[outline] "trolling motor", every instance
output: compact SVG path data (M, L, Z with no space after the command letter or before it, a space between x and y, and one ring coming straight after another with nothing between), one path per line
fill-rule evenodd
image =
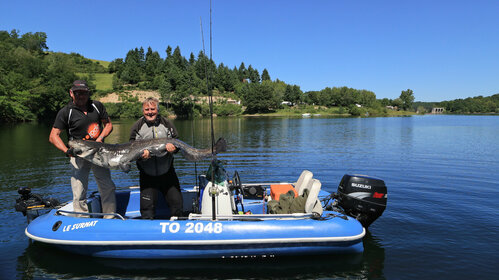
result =
M387 188L383 180L377 178L364 175L354 175L346 174L343 177L338 187L337 193L334 194L335 201L334 208L338 207L347 215L355 218L367 229L376 219L380 217L386 208L387 200Z
M16 199L15 211L22 212L24 216L27 216L28 224L34 219L40 215L38 210L49 209L54 208L60 205L59 201L54 198L44 198L39 195L31 193L31 189L28 187L20 187L18 190L20 197Z

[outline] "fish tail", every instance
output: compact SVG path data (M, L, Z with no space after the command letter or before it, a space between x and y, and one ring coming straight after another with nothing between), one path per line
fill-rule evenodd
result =
M221 137L221 138L218 139L214 146L214 154L218 154L218 153L227 151L227 143L225 139Z

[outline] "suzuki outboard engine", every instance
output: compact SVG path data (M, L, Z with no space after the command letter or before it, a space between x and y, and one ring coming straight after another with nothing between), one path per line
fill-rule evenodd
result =
M366 228L376 220L380 216L381 216L386 207L387 199L387 188L383 180L377 178L364 175L351 175L347 174L343 176L338 188L336 196L338 204L345 212L349 216L356 218Z

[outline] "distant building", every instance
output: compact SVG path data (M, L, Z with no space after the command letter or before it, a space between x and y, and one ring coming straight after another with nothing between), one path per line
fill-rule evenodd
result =
M283 101L282 100L281 105L293 106L294 104L292 102L288 101Z
M240 105L241 101L239 100L234 100L230 98L228 99L227 100L227 104L235 104Z
M432 108L432 109L431 113L434 114L440 114L444 112L444 108Z
M360 104L355 104L355 106L359 108L363 106Z

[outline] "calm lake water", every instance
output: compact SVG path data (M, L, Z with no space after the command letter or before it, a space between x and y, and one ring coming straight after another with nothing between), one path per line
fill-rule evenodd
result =
M324 279L497 279L499 266L499 116L449 116L443 115L384 118L245 118L215 119L215 137L225 136L229 144L229 151L218 157L224 160L230 175L237 169L243 182L270 181L296 181L303 168L312 171L327 191L335 191L344 173L366 174L383 178L388 188L388 206L382 217L371 226L364 240L365 252L359 255L347 256L297 257L291 258L242 261L132 261L97 259L69 254L38 243L30 243L24 233L26 222L24 217L14 210L18 187L29 186L37 193L66 201L71 199L69 163L66 157L47 142L51 125L33 124L21 124L13 126L0 126L0 228L0 279L107 278L158 278L207 279L211 278ZM209 120L179 121L174 121L183 141L200 148L208 147L210 142ZM179 153L175 162L182 185L195 184L194 164L183 160ZM107 143L127 142L132 121L114 122L115 128ZM113 170L113 179L118 186L138 185L138 173L135 167L129 174ZM208 162L196 165L198 173L205 172ZM98 189L91 175L90 191Z

